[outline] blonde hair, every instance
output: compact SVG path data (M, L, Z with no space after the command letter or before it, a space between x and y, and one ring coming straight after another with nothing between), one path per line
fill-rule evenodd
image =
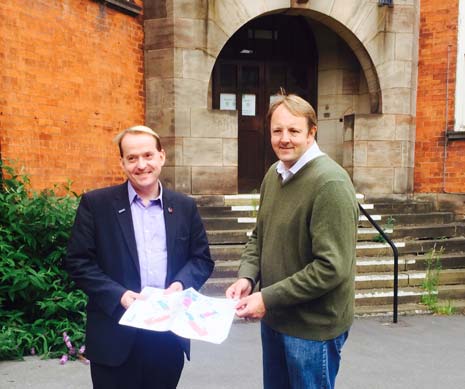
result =
M294 94L286 95L285 91L281 88L280 93L276 96L274 100L270 105L267 115L267 122L270 126L272 116L275 111L280 105L284 105L289 112L295 116L306 117L309 129L310 130L317 125L317 116L314 109L307 101L300 97Z
M162 151L162 146L161 141L159 136L155 131L148 127L143 125L137 125L125 129L115 136L114 141L114 142L118 144L120 155L122 158L123 154L122 148L121 146L122 140L126 134L131 133L139 134L141 133L145 133L150 135L154 137L156 141L156 147L158 151Z

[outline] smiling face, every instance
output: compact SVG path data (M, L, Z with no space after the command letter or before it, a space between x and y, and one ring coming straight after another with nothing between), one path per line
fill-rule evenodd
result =
M159 192L158 179L160 175L162 167L165 162L165 154L164 150L157 150L157 145L156 140L152 135L145 133L126 133L121 141L122 156L120 160L121 166L127 177L133 186L136 192L144 199L149 199L157 197Z
M276 108L271 117L270 127L271 133L271 144L274 151L279 160L283 162L284 166L288 169L313 145L316 127L309 128L308 120L303 116L295 116L282 104Z

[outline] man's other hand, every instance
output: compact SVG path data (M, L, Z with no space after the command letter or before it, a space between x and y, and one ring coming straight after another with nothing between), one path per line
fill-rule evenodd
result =
M183 291L183 285L181 282L177 281L175 281L165 290L164 294L171 294L171 293Z
M252 284L250 280L246 278L240 278L229 287L226 291L226 297L229 299L240 299L249 295L252 291Z
M131 304L137 299L140 299L141 297L142 296L138 293L134 292L130 290L127 290L122 296L120 302L122 306L126 309L128 309Z
M242 298L236 305L236 315L241 318L260 319L265 315L266 310L261 292L256 292L249 296Z

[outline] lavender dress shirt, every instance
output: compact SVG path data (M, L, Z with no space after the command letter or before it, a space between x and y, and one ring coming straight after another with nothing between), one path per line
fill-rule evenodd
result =
M162 198L163 188L159 181L160 194L156 199L152 199L146 207L141 198L136 192L132 185L128 180L128 191L137 249L140 268L141 284L142 289L146 286L161 288L165 288L165 284L167 272L167 258L166 235Z

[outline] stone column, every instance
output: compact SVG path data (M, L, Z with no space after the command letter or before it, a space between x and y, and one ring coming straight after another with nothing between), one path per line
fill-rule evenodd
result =
M412 120L409 115L395 115L361 114L345 116L344 159L343 166L350 172L357 191L369 194L376 197L386 195L411 193L413 188L413 156L414 140L405 136L405 134L414 134Z
M208 2L200 0L144 0L145 24L146 123L160 133L167 156L167 161L161 178L166 186L188 194L224 194L237 192L237 112L217 111L209 109L209 84L214 63L223 42L227 40L226 34L208 19Z

